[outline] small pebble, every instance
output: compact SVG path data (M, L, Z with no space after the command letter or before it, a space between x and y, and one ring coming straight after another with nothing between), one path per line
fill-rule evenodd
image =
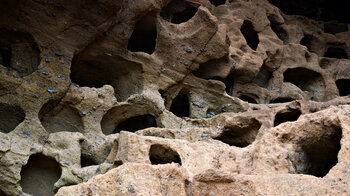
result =
M133 185L129 185L127 188L130 193L135 193L135 189Z
M47 91L51 94L57 93L59 91L51 89L47 89Z
M85 116L87 113L84 111L80 111L80 115L83 116Z
M211 112L210 112L206 114L206 118L211 118L215 116L215 114Z
M30 131L23 131L23 134L27 136L30 136Z
M45 58L45 62L49 63L50 62L50 58L46 57L48 58Z
M190 48L186 48L185 52L186 51L188 53L192 53L192 50Z
M182 63L186 66L190 65L186 62L184 62Z

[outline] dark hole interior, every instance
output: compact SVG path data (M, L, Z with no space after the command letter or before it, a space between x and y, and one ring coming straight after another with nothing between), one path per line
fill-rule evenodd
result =
M329 47L326 52L325 51L324 57L335 58L339 58L339 59L341 58L348 59L348 56L344 48L336 47Z
M254 142L255 139L261 126L261 123L255 119L249 119L243 118L236 121L240 123L238 123L233 125L229 127L225 127L221 134L217 137L213 138L221 141L232 146L241 147L245 147L249 145Z
M287 122L296 121L302 113L297 109L290 109L290 110L277 113L276 117L275 115L274 126L277 126L283 123Z
M6 195L0 188L0 196L6 196Z
M146 15L135 24L134 30L131 36L128 41L128 44L127 49L133 52L144 52L150 54L154 52L156 44L157 35L156 20L155 16L151 15Z
M11 51L7 48L0 48L0 64L1 64L6 67L11 67Z
M350 12L347 10L350 10L350 1L346 0L307 0L309 1L301 0L288 1L282 0L269 0L269 2L281 9L282 12L289 15L300 15L305 16L311 18L315 20L329 21L333 20L340 21L346 23L350 23Z
M242 95L237 98L242 99L240 100L245 101L249 103L257 104L257 101L251 97L246 95Z
M229 75L225 80L224 82L225 86L226 93L231 96L232 96L233 93L234 81L233 77Z
M271 24L271 27L274 32L280 40L282 40L284 44L287 44L288 42L288 34L286 30L281 26L283 25L278 22L277 21L275 15L269 15L268 18Z
M302 39L301 38L300 44L306 46L310 52L316 52L314 48L313 44L315 40L314 36L307 34L306 33Z
M350 95L350 79L338 79L336 82L337 87L339 91L339 95L341 96L345 96Z
M186 91L181 90L178 95L173 100L170 109L170 111L174 114L179 117L189 117L190 115L190 111L189 98Z
M324 24L324 32L326 33L335 34L348 31L348 24L336 23L328 23Z
M185 22L189 20L194 16L198 9L198 5L182 0L173 0L166 6L162 9L160 15L163 19L175 24L179 24Z
M150 147L149 156L149 158L151 162L152 165L173 163L171 162L177 163L181 165L181 159L178 153L170 148L162 145L156 144L155 144Z
M27 164L22 168L21 173L21 179L20 184L24 192L29 194L36 195L53 195L55 194L53 190L55 184L59 179L61 175L61 169L58 163L54 159L45 156L41 154L35 154L30 156Z
M253 81L253 83L261 87L266 88L267 88L270 80L272 76L272 72L269 71L263 67L262 67L259 72L258 74Z
M324 86L324 81L322 76L318 73L314 71L304 68L289 68L283 73L284 78L284 82L289 82L295 85L299 88L304 91L307 91L313 94L312 100L319 100L323 98Z
M25 117L25 113L24 113L23 109L18 106L1 103L0 106L0 132L4 133L8 133L15 129L20 123L24 121Z
M318 177L323 177L328 174L328 173L338 162L338 154L341 147L340 142L342 135L342 130L338 127L332 127L327 129L327 133L319 138L315 138L311 141L305 141L301 146L301 150L298 161L295 165L296 173L307 174L312 175Z
M40 62L40 51L32 36L30 34L22 32L4 29L0 29L0 64L6 67L10 70L14 70L21 76L26 76L32 73L37 69Z
M90 156L92 155L89 155L81 153L81 158L80 156L81 163L81 167L86 167L94 165L100 165L93 159L94 158Z
M117 56L115 56L112 58L108 56L93 56L89 54L89 47L86 50L79 54L75 55L72 61L70 79L71 77L72 82L82 86L94 87L99 88L107 84L114 86L115 95L118 101L124 101L131 95L136 94L141 91L143 87L140 81L142 81L142 65L125 59Z
M139 130L151 127L157 127L157 125L155 117L153 115L147 114L148 115L143 115L132 117L120 123L115 129L113 133L118 133L123 130L126 131L135 132Z
M61 132L65 131L70 132L80 132L82 133L84 129L82 120L78 110L74 108L67 105L63 106L58 105L57 101L51 100L50 100L42 106L41 110L39 112L39 118L42 124L46 131L50 133Z
M254 28L253 24L249 21L245 20L242 25L240 29L248 45L251 49L256 50L259 43L259 39L258 34L254 29Z
M294 99L292 98L284 97L280 97L275 99L271 101L269 102L271 103L284 103L294 101Z
M226 0L209 0L211 4L214 4L212 5L217 6L222 5L226 3Z

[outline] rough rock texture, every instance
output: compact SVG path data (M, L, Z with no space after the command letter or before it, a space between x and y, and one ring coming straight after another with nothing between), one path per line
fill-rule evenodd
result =
M73 1L15 0L1 3L0 12L0 195L206 195L350 195L350 71L350 2L340 1L226 0L103 0Z

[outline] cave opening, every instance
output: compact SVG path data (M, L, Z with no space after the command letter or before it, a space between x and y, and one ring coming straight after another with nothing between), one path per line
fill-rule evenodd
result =
M336 85L339 91L339 95L341 96L345 96L350 95L350 79L339 79L336 81Z
M272 76L272 72L269 71L263 67L262 66L259 72L255 78L254 77L253 83L263 88L267 88L269 84L269 82Z
M249 96L245 95L239 95L241 96L237 97L243 101L250 103L257 104L257 101L253 98Z
M217 7L217 6L222 5L226 3L226 0L209 0L211 4L212 4Z
M56 161L56 160L50 157L45 156L41 154L35 154L30 156L28 161L26 165L22 167L20 184L24 192L33 195L53 195L55 194L53 190L55 184L59 179L61 175L61 170L60 166Z
M348 24L338 23L327 23L325 24L324 25L324 32L327 33L331 34L335 34L348 31Z
M181 159L178 153L169 147L164 146L159 144L154 144L150 147L149 154L149 158L152 165L163 164L173 163L177 163L180 165L182 165Z
M181 118L184 117L189 117L190 115L190 105L189 101L188 92L184 90L181 90L178 94L172 101L170 108L170 111L175 115Z
M300 40L300 44L306 46L307 48L310 52L315 52L316 54L316 50L314 46L315 38L314 36L307 34L305 34L303 38Z
M129 51L136 52L144 52L150 54L151 54L155 51L157 36L156 18L154 15L148 14L142 18L137 22L135 26L132 34L128 41L128 45L127 48Z
M341 58L345 59L349 59L347 54L344 48L338 47L329 47L326 52L325 51L324 57L332 58L336 58L341 59Z
M28 33L17 31L5 29L0 29L0 64L1 64L11 70L14 70L22 77L29 75L39 68L38 67L40 61L40 51L32 36Z
M289 82L293 84L302 90L310 92L313 96L312 99L315 100L322 100L324 94L324 90L325 86L323 78L320 73L305 68L299 67L295 68L288 68L283 74L284 78L283 81L285 82Z
M68 105L62 106L58 105L58 104L55 100L51 100L49 101L43 105L39 112L39 118L41 122L41 123L47 132L51 133L67 131L70 132L78 132L83 133L84 128L82 119L78 110Z
M297 109L291 109L287 111L282 111L277 113L275 117L274 124L274 126L277 126L283 123L288 122L296 121L300 116L302 113Z
M245 19L240 29L248 45L252 50L256 50L259 43L259 40L258 33L259 32L255 31L253 24L250 21L246 20Z
M84 154L82 152L80 157L81 165L82 169L84 167L86 167L94 165L99 165L90 154Z
M13 130L21 123L25 120L25 114L24 110L20 107L19 106L2 103L0 103L0 132L5 133L9 133Z
M340 142L342 137L342 132L341 127L333 126L328 128L327 132L318 138L313 138L309 140L305 140L300 144L300 148L298 152L297 152L299 159L294 163L295 167L296 173L301 174L305 174L312 175L318 177L322 177L326 176L329 172L338 162L338 154L341 148Z
M227 77L224 82L225 86L225 90L228 95L232 96L233 92L234 82L234 78L230 75L228 76Z
M118 124L118 125L113 132L114 133L120 133L120 131L126 131L135 132L139 130L151 127L157 127L157 123L155 118L153 115L147 114L145 115L135 116L128 119Z
M90 55L87 47L87 50L74 56L71 67L71 72L70 77L73 83L83 86L99 88L106 84L114 86L115 95L118 101L125 101L128 97L141 91L143 87L141 83L143 78L142 74L143 72L142 65L138 63L130 61L118 56L115 56L112 58L108 56L94 56Z
M347 10L350 10L350 1L346 0L310 0L306 1L302 0L287 1L279 0L269 0L269 2L279 8L284 14L291 15L300 15L308 17L315 20L328 21L333 21L333 20L346 23L350 23L350 12Z
M237 120L238 123L224 128L224 130L216 137L212 139L214 139L218 140L231 146L241 147L242 148L247 146L254 142L259 130L261 126L261 124L258 120L254 119L242 118Z
M188 21L189 20L195 15L197 11L199 6L196 4L192 3L182 0L173 0L161 10L160 15L163 19L172 23L177 24L183 23Z
M285 97L279 97L275 99L270 101L270 103L284 103L294 101L294 99L293 98Z

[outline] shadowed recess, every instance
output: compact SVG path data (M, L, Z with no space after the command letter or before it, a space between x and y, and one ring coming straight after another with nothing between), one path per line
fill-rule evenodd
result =
M335 34L348 31L348 24L336 23L327 23L325 24L324 25L324 32L327 33L331 34Z
M86 167L94 165L99 165L93 158L91 154L85 154L81 153L80 159L81 163L81 167Z
M40 62L40 51L32 36L27 33L17 31L4 29L0 29L0 64L6 67L10 70L15 70L21 77L26 76L32 73L37 69Z
M325 51L324 57L333 58L339 58L348 59L348 56L344 48L340 47L329 47L326 52Z
M178 153L169 147L164 146L159 144L155 144L150 147L149 156L150 161L152 165L163 164L173 163L177 163L180 165L182 164L181 159Z
M170 111L177 116L181 118L182 117L189 117L190 115L190 107L188 94L185 90L181 90L178 94L172 101L170 108Z
M233 124L228 126L225 126L224 130L220 133L220 135L212 139L214 139L219 140L231 146L242 147L240 148L245 147L249 145L254 142L259 129L260 129L261 125L261 124L258 120L249 118L237 118L239 119L235 120Z
M251 49L256 50L259 43L258 31L257 33L254 29L254 28L253 24L249 21L245 20L242 25L240 29L248 45Z
M118 101L124 101L131 95L139 93L143 89L142 82L142 65L134 62L129 61L121 57L116 56L112 57L106 56L92 56L88 54L83 53L75 55L73 59L71 67L71 72L70 76L72 81L73 82L81 86L94 87L99 88L104 85L108 84L113 86L115 91L115 95Z
M339 21L346 23L350 23L350 1L346 0L307 0L309 1L301 0L286 1L284 0L269 0L269 2L281 9L284 14L291 15L300 15L308 17L315 20L328 21L334 20Z
M284 78L283 82L289 82L293 84L302 90L310 92L313 95L312 100L322 100L324 95L324 90L325 86L323 78L320 73L304 68L289 68L283 73Z
M20 123L24 121L25 117L25 114L22 108L18 106L14 105L4 104L6 103L0 103L0 132L4 133L8 133L15 129Z
M257 104L257 101L253 98L249 96L245 95L239 95L241 96L237 97L243 101L245 101L249 103Z
M290 110L278 112L275 117L274 124L274 126L277 126L283 123L287 122L296 121L302 113L297 109L290 109Z
M350 79L340 79L336 81L336 85L339 91L339 95L341 96L345 96L350 95Z
M41 154L35 154L30 156L27 164L22 168L21 173L21 179L20 184L24 192L29 194L36 195L53 195L55 194L53 190L55 184L59 179L61 175L61 169L58 163L54 159L45 156Z
M340 127L334 126L326 127L327 130L324 130L322 135L314 138L307 139L303 139L299 145L299 149L296 154L296 159L294 160L294 164L295 172L299 174L305 174L312 175L318 177L324 177L338 162L338 154L340 150L341 146L340 141L342 137L342 131Z
M186 22L192 18L196 13L198 9L198 5L193 3L188 2L184 0L173 0L161 10L160 15L163 19L175 24L178 24Z
M114 133L118 133L121 131L126 131L135 132L139 130L151 127L157 127L157 123L155 118L153 115L147 114L148 115L144 115L136 116L132 117L124 121L119 124L118 125L113 132Z
M301 39L300 44L306 46L310 52L318 53L318 47L314 44L318 42L316 38L313 35L305 34L303 38Z
M279 97L275 99L270 101L270 103L284 103L294 101L294 99L293 98L283 97Z
M225 90L228 95L232 96L233 92L234 83L234 79L230 74L225 80L224 82L225 86Z
M284 44L287 44L288 42L288 35L287 31L283 28L282 24L278 23L275 18L274 15L269 15L268 18L271 24L271 28L280 40L283 41Z
M214 4L212 5L217 6L222 5L226 3L226 0L209 0L211 4Z
M83 123L80 114L78 110L68 105L62 106L57 104L57 102L53 100L48 101L45 105L43 105L39 113L39 118L44 128L50 133L61 132L65 131L72 132L83 132Z
M134 30L130 38L129 37L127 49L133 52L144 52L150 54L154 52L156 45L157 33L156 22L156 18L153 14L148 14L140 19L136 24L134 28Z
M253 81L253 83L263 88L267 88L270 80L272 76L272 72L269 71L263 67L262 67L259 72L258 74Z

